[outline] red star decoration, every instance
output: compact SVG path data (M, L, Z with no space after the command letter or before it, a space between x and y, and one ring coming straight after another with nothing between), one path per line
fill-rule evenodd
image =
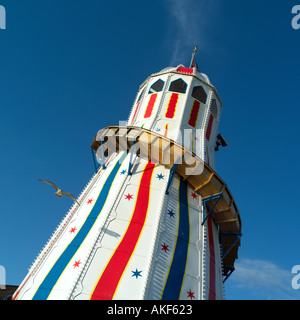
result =
M188 298L192 299L190 300L195 299L194 293L196 292L191 292L191 290L190 290L186 292L188 293Z
M132 198L133 200L133 195L132 195L128 193L128 195L125 195L125 199L128 199L130 201Z
M78 261L75 261L74 265L73 263L73 268L80 267L78 266L82 263L79 259Z
M168 247L169 246L164 243L163 246L161 243L162 249L160 250L164 250L167 254L167 251L169 251Z
M90 204L94 201L94 200L95 199L87 199L89 200L85 203Z
M192 195L193 199L197 199L198 196L193 192L192 191L191 197Z
M72 229L68 232L71 233L76 233L74 232L78 229L75 227L74 228L70 228Z

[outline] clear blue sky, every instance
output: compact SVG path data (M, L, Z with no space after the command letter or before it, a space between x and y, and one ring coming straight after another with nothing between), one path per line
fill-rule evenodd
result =
M71 205L71 199L54 197L50 188L39 182L39 178L52 180L77 197L94 172L90 144L99 129L127 119L139 85L151 74L169 66L188 65L194 46L198 44L197 62L201 71L208 74L223 100L223 111L220 130L230 145L217 154L217 171L229 186L239 208L243 224L243 236L236 270L226 284L226 299L300 299L300 290L291 289L292 266L300 264L299 245L300 241L299 190L299 144L300 30L291 29L292 7L298 2L286 0L275 1L255 0L249 2L234 0L162 0L140 1L55 0L49 1L27 0L0 0L0 5L5 6L7 15L7 30L0 30L0 188L1 194L0 221L0 264L6 268L7 284L18 285L27 274L27 270Z

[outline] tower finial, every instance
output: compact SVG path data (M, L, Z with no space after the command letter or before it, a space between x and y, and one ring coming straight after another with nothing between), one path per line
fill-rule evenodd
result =
M195 55L198 49L196 45L192 54L192 58L190 64L190 68L192 68L195 60Z
M200 72L200 71L197 64L195 59L195 55L198 49L196 45L195 47L192 55L192 57L190 65L189 69L190 68L195 68L197 72L201 73Z

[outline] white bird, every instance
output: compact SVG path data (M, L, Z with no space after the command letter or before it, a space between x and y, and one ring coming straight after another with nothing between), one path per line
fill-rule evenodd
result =
M68 196L72 199L79 205L80 205L79 203L73 195L67 192L63 191L60 189L53 183L49 181L40 179L38 180L48 184L52 186L56 189L55 195L62 198L63 196L61 195L65 195Z

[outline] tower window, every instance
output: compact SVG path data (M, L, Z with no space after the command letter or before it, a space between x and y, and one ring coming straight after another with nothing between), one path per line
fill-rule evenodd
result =
M162 91L164 85L164 81L160 79L158 80L153 84L152 85L150 88L149 93L150 94L156 93Z
M204 104L206 104L207 96L206 92L205 91L202 86L198 86L193 88L192 97L193 97Z
M181 93L185 93L187 88L187 84L188 83L184 82L181 78L176 80L172 82L171 83L169 89L169 91L174 92Z
M137 103L140 102L141 99L145 90L145 87L140 94L137 100Z
M216 101L216 99L213 99L211 102L211 113L213 114L214 118L217 118L218 109Z

